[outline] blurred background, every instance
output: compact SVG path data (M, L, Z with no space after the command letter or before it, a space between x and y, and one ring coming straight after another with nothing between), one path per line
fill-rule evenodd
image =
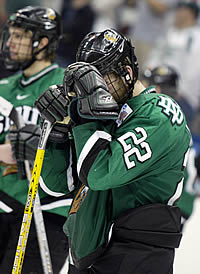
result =
M46 6L54 9L61 14L63 21L63 38L57 51L56 63L64 67L75 61L75 57L78 45L85 35L91 31L100 31L106 28L115 28L130 39L135 47L136 55L138 59L140 71L139 77L141 81L150 79L150 72L156 67L166 65L172 67L176 73L178 79L176 89L176 94L172 94L180 104L183 103L183 108L193 139L196 159L199 159L200 151L200 15L199 10L200 4L200 0L181 1L177 0L55 0L0 0L0 29L4 25L9 15L18 9L28 5L35 5ZM200 274L200 269L199 254L200 238L198 233L200 230L200 182L196 189L196 193L194 198L190 217L186 223L183 230L183 239L180 248L177 250L175 262L175 274ZM0 80L12 74L5 70L0 59ZM160 71L156 79L164 75L165 72ZM159 92L166 93L167 87L164 88ZM66 274L66 265L62 272ZM199 170L199 163L197 160L197 167ZM147 84L153 84L150 80Z

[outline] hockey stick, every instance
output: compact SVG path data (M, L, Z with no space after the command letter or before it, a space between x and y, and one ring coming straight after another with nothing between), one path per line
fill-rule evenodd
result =
M38 193L37 193L35 198L34 215L35 224L38 240L41 256L44 273L47 274L53 273L53 272L48 244L43 217L41 207L40 201ZM22 128L25 124L23 118L10 102L6 100L2 97L0 95L0 111L3 115L8 117L13 121L17 128ZM30 183L31 179L31 173L29 163L26 159L24 162L26 175ZM23 162L20 162L20 172L25 172L23 171L24 167ZM19 165L18 163L18 167L19 169Z
M16 251L13 268L12 270L12 274L17 273L21 273L24 258L25 254L25 250L28 238L31 223L34 205L39 183L39 179L41 172L44 156L46 144L47 140L52 128L53 124L46 120L44 120L42 131L40 137L36 155L30 184L24 211L24 214L21 226L19 238Z

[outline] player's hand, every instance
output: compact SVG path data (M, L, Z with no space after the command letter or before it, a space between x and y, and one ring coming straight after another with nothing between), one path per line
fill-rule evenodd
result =
M12 148L10 143L5 143L7 144L0 144L0 161L1 161L7 164L15 164L16 162L16 161L13 157Z
M69 116L67 116L62 123L60 122L56 122L53 127L49 135L48 140L49 141L55 143L63 143L69 140L69 136L68 135L69 131L71 131L71 128L73 124ZM41 127L42 129L43 121L45 120L41 119Z
M41 130L39 126L33 124L29 124L19 129L14 128L16 127L11 127L11 128L8 134L8 139L10 140L14 157L16 160L20 160L24 161L25 160L34 161L40 136Z
M64 118L68 116L68 109L69 101L64 94L64 90L62 85L52 85L54 86L50 86L48 90L44 91L38 98L35 103L35 107L39 110L40 113L42 118L47 120L51 122L51 123L55 123L57 121L63 121Z
M78 114L81 118L88 119L113 120L117 119L119 111L119 107L113 97L109 92L108 88L101 74L95 67L88 63L81 62L77 62L68 66L64 73L64 77L63 84L66 95L70 98L72 95L73 99L69 106L69 114L72 120L76 123L80 120L77 118Z

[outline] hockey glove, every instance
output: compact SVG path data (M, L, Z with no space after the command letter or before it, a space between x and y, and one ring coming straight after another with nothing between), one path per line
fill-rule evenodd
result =
M108 88L101 74L95 67L88 63L81 62L77 62L68 66L64 73L64 79L63 83L65 94L69 97L77 97L70 103L69 108L69 114L72 120L77 124L77 115L85 119L95 119L116 120L118 116L119 111L119 107L113 97L109 92Z
M51 131L48 138L48 141L55 143L63 143L67 141L68 141L68 133L70 130L69 122L71 126L72 124L69 116L67 117L66 117L62 123L60 122L56 122ZM44 119L42 117L41 119L41 129L43 124Z
M20 160L24 161L25 160L34 161L40 136L41 129L38 125L30 124L29 124L19 129L17 129L14 127L11 128L9 132L8 137L11 143L13 153L16 160Z
M69 100L65 97L64 92L63 86L61 85L52 85L54 86L50 86L48 90L44 91L38 98L35 103L35 107L39 110L40 113L42 118L47 120L51 122L51 123L55 123L57 121L63 121L64 118L68 116L68 110Z
M41 115L41 123L42 125L44 119L49 120L53 124L56 120L57 121L50 133L48 140L52 142L58 143L62 143L66 141L68 138L68 131L70 131L72 124L67 112L68 109L69 99L65 97L64 93L63 92L64 90L62 85L54 85L49 87L49 89L42 93L38 98L35 103L36 108L40 111ZM58 121L62 121L63 122L58 122Z

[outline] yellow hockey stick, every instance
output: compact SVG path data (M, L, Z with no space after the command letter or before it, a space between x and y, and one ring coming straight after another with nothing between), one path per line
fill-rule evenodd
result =
M38 192L35 199L35 204L34 206L33 213L35 224L38 241L41 258L44 274L53 274L53 271L51 259L46 232L40 201L40 200ZM0 96L0 113L9 118L12 120L18 129L24 127L25 123L22 116L21 115L11 103L4 98ZM26 176L30 184L31 178L31 172L30 165L28 160L23 160L25 161L17 161L18 173L20 173L20 177L23 179L26 173Z
M43 163L46 145L47 140L53 126L49 121L45 120L44 121L40 138L35 159L34 166L31 179L27 197L27 200L25 206L23 218L21 226L20 233L17 246L12 272L12 274L17 274L21 273L25 252L26 247L29 233L31 223L35 201L39 183L39 178L40 176Z

